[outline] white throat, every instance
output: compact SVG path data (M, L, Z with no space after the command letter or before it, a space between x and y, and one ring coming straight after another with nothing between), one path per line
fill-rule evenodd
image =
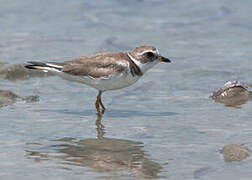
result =
M158 63L158 61L155 61L155 60L151 62L146 63L142 63L134 58L134 57L131 56L130 53L127 53L127 54L132 61L139 67L142 72L143 73L144 73Z

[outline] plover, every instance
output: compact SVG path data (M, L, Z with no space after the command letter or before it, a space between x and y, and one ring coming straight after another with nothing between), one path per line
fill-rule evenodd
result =
M64 79L81 83L85 84L94 88L99 91L95 104L98 115L102 115L105 111L105 107L102 102L101 96L104 91L120 89L129 86L133 84L142 77L145 72L160 62L172 62L167 58L161 56L156 48L152 46L139 46L126 53L122 52L109 52L99 53L81 57L70 61L60 62L27 62L30 64L25 66L26 68L33 69L37 69L42 70L47 72L49 71L59 76ZM102 111L99 109L101 105Z

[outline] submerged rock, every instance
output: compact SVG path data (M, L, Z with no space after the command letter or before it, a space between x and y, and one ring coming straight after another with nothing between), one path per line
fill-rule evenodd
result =
M16 102L16 99L20 98L19 97L19 96L10 91L4 90L0 90L0 107L6 106L12 104Z
M217 91L215 91L211 97L215 102L222 103L226 106L231 107L239 107L243 104L245 104L248 100L252 99L252 85L250 84L243 83L236 81L229 81L224 85L225 86Z
M27 102L34 102L39 101L39 100L38 96L29 96L23 97L19 96L12 92L7 90L0 90L0 108L6 106L10 105L18 101L19 100Z
M51 73L46 73L42 71L31 70L26 68L25 68L23 64L11 64L0 62L0 78L6 79L12 81L24 80L35 77L45 77L50 76L53 74Z
M221 152L224 156L224 161L227 162L237 162L241 161L245 159L249 156L248 151L248 149L247 148L242 146L243 145L234 144L230 144L225 146L224 146L221 151Z
M207 167L198 168L200 169L195 170L193 174L195 179L202 179L202 177L209 173L216 170L214 169L216 168L214 168L210 166L205 166Z
M123 50L127 51L133 48L129 46L120 42L118 37L112 36L104 40L104 41L100 46L99 48L98 46L97 52L110 51L119 51Z

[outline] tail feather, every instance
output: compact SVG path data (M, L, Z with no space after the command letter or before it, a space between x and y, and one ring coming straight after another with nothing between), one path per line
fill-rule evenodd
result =
M60 71L64 68L62 66L51 63L38 62L30 61L26 63L29 63L29 65L25 65L25 68L32 69L38 69L46 71L55 70Z

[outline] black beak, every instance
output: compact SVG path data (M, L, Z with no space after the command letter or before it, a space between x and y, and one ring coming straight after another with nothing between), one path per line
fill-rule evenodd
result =
M169 60L169 59L162 56L159 56L159 60L162 62L171 62L171 60Z

